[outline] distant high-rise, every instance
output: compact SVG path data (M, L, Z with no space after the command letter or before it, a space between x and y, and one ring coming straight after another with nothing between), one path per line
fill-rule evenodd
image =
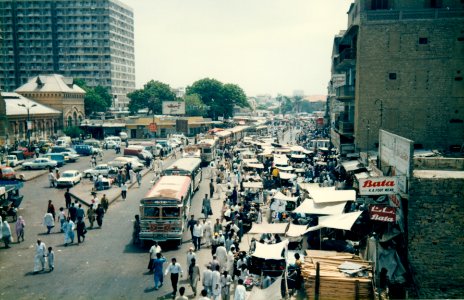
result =
M28 81L28 79L39 74L56 73L75 78L83 79L90 86L100 85L108 88L113 97L117 98L121 106L127 103L126 94L134 90L135 86L134 39L134 31L133 12L131 8L116 0L26 0L22 1L8 0L0 0L0 22L2 38L2 43L0 53L0 88L6 91L12 91Z

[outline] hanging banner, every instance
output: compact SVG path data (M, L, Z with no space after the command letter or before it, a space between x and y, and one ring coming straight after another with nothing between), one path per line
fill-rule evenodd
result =
M396 194L398 191L398 177L369 177L371 178L359 179L359 195L381 195Z
M396 208L388 206L378 205L372 205L370 206L369 207L369 215L371 220L375 221L386 222L395 223L396 221Z

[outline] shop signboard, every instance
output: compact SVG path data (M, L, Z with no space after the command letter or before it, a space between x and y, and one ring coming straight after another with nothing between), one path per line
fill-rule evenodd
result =
M383 195L396 194L398 191L398 177L371 177L367 178L359 179L359 195Z
M370 205L369 208L369 215L371 220L376 221L394 223L396 222L396 209L397 208L388 206L382 205Z

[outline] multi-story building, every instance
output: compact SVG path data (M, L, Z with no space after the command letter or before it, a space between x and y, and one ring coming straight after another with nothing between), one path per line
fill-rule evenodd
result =
M356 0L348 10L348 28L335 38L332 64L332 88L335 88L335 99L341 103L345 110L336 114L333 122L332 139L336 145L344 145L358 151L375 150L378 145L378 133L381 128L415 141L415 148L437 149L447 151L460 147L464 140L464 1L444 0L410 0L406 1L384 0Z
M135 89L134 34L133 12L131 8L116 0L58 0L54 1L44 0L26 0L22 1L8 0L0 0L0 27L3 38L0 53L0 87L6 91L12 91L27 82L29 78L41 74L61 74L65 76L82 79L90 86L100 85L108 88L111 94L118 99L119 105L124 106L128 101L126 94Z

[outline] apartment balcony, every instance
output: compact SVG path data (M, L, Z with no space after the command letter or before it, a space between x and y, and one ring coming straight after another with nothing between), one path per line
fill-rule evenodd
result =
M337 100L342 101L344 101L353 100L355 95L355 86L351 85L343 85L345 86L337 87L336 90L336 96Z
M341 135L345 135L349 136L353 135L354 131L354 124L353 122L345 121L336 121L335 126L335 130Z
M354 67L355 66L356 58L356 49L352 48L349 48L345 49L336 56L335 55L333 63L336 70L342 70Z

